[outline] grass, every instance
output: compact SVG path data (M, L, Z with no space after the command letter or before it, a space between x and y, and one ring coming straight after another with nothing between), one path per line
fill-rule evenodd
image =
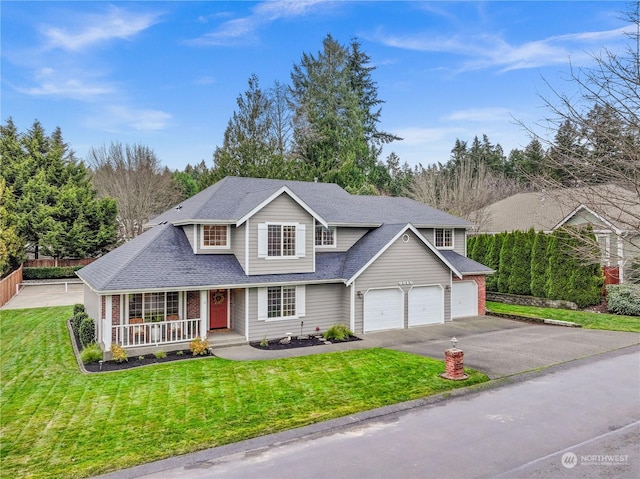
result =
M612 314L569 310L528 306L514 305L492 302L487 302L487 308L497 313L514 314L528 317L559 320L573 322L582 325L584 328L617 331L634 332L640 332L640 317L616 315Z
M85 375L78 370L64 323L72 314L72 307L34 309L0 311L1 434L0 465L2 477L23 478L86 477L151 461L293 428L390 404L422 397L485 381L486 375L469 370L470 379L464 383L445 381L437 375L445 370L443 362L382 348L264 361L235 362L216 358L207 358L111 373Z

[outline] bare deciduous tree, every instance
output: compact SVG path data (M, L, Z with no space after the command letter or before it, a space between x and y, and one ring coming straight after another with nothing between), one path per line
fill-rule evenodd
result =
M439 209L464 218L480 226L487 219L482 217L480 209L494 202L511 195L522 191L522 187L518 185L516 181L489 171L488 165L482 163L478 164L467 158L461 160L455 169L449 169L441 165L431 165L414 175L410 188L410 197Z
M625 50L619 53L608 49L592 54L593 66L570 69L569 81L579 94L568 95L551 88L551 99L543 99L550 114L541 125L551 131L559 131L571 124L573 130L580 133L581 141L577 146L540 137L528 129L531 134L549 147L550 154L548 160L559 175L533 178L538 187L551 191L557 190L566 193L571 188L571 199L574 204L578 202L587 206L597 214L614 222L616 228L623 231L619 238L623 243L624 257L618 258L628 272L640 278L639 261L631 259L640 250L640 3L636 1L630 5L626 15L629 25L627 29L628 44ZM594 250L590 245L586 245L585 251ZM618 248L611 248L612 255ZM610 218L613 210L615 217Z
M117 219L119 224L121 240L127 241L142 233L144 224L153 216L160 213L178 202L181 197L169 170L162 167L153 150L143 145L123 145L119 143L112 143L108 149L104 146L90 149L87 161L93 172L92 182L100 195L116 198L118 207Z

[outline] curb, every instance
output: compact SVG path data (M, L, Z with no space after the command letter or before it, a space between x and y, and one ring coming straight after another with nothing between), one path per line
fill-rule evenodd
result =
M565 321L533 317L511 314L494 312L487 309L486 312L487 315L501 318L531 323L542 324L566 327L578 328L582 328L582 325L577 323Z

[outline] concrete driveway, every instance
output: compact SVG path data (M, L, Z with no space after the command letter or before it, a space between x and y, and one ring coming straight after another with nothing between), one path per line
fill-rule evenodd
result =
M492 379L504 377L608 352L640 343L640 334L586 329L528 323L488 316L458 319L444 324L419 327L408 329L364 334L362 340L349 343L274 351L259 350L248 345L219 348L214 347L215 354L220 357L233 360L256 360L295 356L342 350L382 347L403 351L444 360L444 351L451 347L451 338L456 337L458 341L457 347L463 350L465 366L484 372Z
M72 305L83 302L84 296L83 284L77 280L67 282L43 283L28 283L22 286L18 294L16 295L0 309L20 309Z

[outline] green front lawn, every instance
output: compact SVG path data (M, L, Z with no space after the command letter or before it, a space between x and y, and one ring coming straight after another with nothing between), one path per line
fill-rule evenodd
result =
M193 451L314 423L390 404L422 397L488 380L485 375L469 370L470 379L462 383L447 381L437 375L445 370L443 362L397 351L378 349L332 353L268 361L236 362L215 358L170 363L120 372L85 375L78 371L64 322L72 313L71 307L0 311L1 434L0 467L3 477L84 477Z
M487 301L486 305L488 309L497 313L511 314L537 318L549 319L573 322L581 325L585 328L617 331L636 332L640 332L640 317L615 315L611 314L538 307L513 305Z

